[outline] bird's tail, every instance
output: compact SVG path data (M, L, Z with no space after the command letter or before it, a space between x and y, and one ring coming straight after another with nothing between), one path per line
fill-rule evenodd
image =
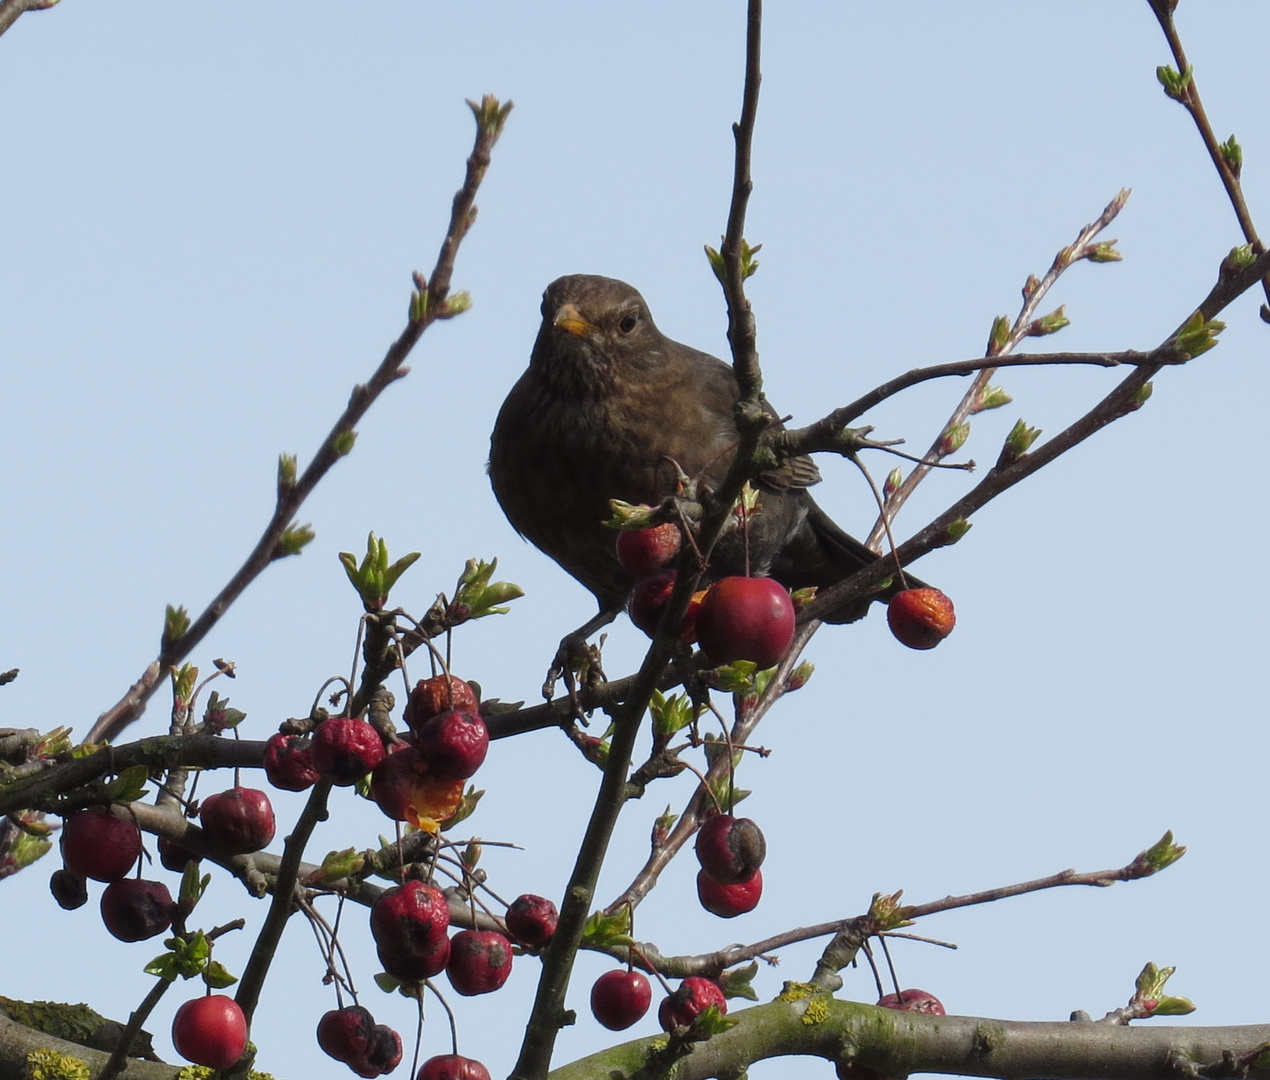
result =
M810 497L807 516L796 538L784 549L771 574L789 588L827 587L841 582L859 570L876 562L880 556L839 527ZM900 589L928 587L924 582L905 571L903 578L895 573L877 594L866 599L853 601L827 614L822 621L833 623L853 622L865 616L872 600L883 602Z

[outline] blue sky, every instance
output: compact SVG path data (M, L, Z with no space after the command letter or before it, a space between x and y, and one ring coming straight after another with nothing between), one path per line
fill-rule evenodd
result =
M303 515L318 535L304 555L275 566L227 616L194 660L236 659L241 675L228 689L253 738L306 709L320 683L350 665L359 606L335 558L377 531L395 552L423 551L397 598L420 612L472 556L491 557L528 592L509 617L472 626L457 639L455 668L503 699L533 698L556 639L591 613L591 598L505 525L483 475L497 405L528 360L542 288L560 273L601 272L636 284L667 335L723 355L724 307L700 249L724 229L740 84L743 12L739 3L553 4L184 5L64 3L24 17L0 42L0 162L7 197L0 223L0 361L3 371L0 667L23 671L0 695L0 725L87 728L152 659L166 602L200 609L240 563L269 515L277 453L308 455L404 323L411 270L431 267L471 138L466 98L491 92L516 101L454 279L476 302L464 317L433 328ZM692 909L693 864L680 858L639 913L638 932L669 952L696 952L862 911L876 890L928 900L1055 872L1120 866L1170 827L1191 852L1162 877L1104 891L1072 890L936 917L916 928L962 948L897 947L902 980L937 992L951 1012L1049 1020L1123 1005L1144 962L1179 965L1172 988L1198 1003L1197 1024L1264 1020L1270 931L1250 901L1267 887L1263 661L1266 643L1264 428L1267 334L1251 294L1229 309L1220 347L1157 380L1151 403L980 512L966 540L923 561L919 572L956 600L959 629L932 654L899 648L879 617L820 633L807 652L818 673L758 730L773 755L742 776L770 847L764 902L728 925ZM1073 321L1051 344L1065 350L1151 348L1188 315L1240 234L1195 130L1153 77L1169 55L1146 2L790 4L769 11L749 229L763 266L750 285L769 397L801 424L909 367L980 355L993 317L1017 312L1020 287L1124 186L1134 194L1113 228L1124 263L1073 268L1050 296ZM506 896L561 888L597 777L554 732L492 748L473 832L525 848L486 855L492 884ZM145 993L152 947L108 939L93 909L61 913L39 868L4 883L4 906L41 930L6 944L5 995L76 997L119 1017ZM1182 2L1177 17L1218 137L1239 136L1253 216L1270 214L1264 4ZM331 1001L310 936L294 925L256 1019L261 1065L283 1076L347 1076L307 1035ZM1014 404L977 418L965 454L987 463L1017 417L1053 434L1104 394L1119 376L1099 370L1005 373ZM461 1048L503 1075L513 1061L536 962L523 960L500 995L459 1002ZM616 896L644 859L650 820L691 793L684 777L627 809L599 894ZM963 388L927 385L868 416L880 436L927 446ZM816 499L850 530L868 531L869 494L849 465L826 460ZM344 791L316 847L367 846L387 823ZM606 965L584 958L569 1003L584 1015L559 1041L562 1062L610 1041L586 1015L586 988ZM382 1021L410 1029L409 1003L377 994L365 932L347 920L366 1002ZM929 479L899 521L914 531L972 482L948 473ZM222 874L206 904L206 923L264 911ZM808 945L759 976L761 996L809 973L817 951ZM644 639L623 620L607 639L609 672L633 669ZM825 1064L757 1065L760 1078L830 1075ZM184 987L172 993L151 1022L162 1044ZM449 1043L438 1011L425 1030L425 1057ZM222 945L223 962L241 971L250 936ZM868 975L849 971L844 994L871 1000ZM165 726L160 698L128 737Z

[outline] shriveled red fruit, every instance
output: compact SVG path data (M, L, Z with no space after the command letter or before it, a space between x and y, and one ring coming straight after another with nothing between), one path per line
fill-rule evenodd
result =
M467 682L452 675L441 674L417 682L410 695L403 713L403 720L413 730L432 717L456 709L479 712L479 704L475 693Z
M402 1057L402 1042L399 1034L392 1028L379 1023L373 1028L370 1045L367 1053L362 1057L349 1062L351 1068L360 1076L368 1079L390 1073L397 1067Z
M181 1056L196 1064L219 1070L227 1069L241 1058L247 1042L247 1023L242 1010L232 998L224 995L208 995L187 1001L178 1009L173 1021L172 1034L173 1045Z
M707 820L699 830L695 845L695 852L701 867L715 882L726 885L749 881L755 875L765 859L766 845L762 832L751 819L722 814L716 814Z
M488 750L489 736L486 724L477 713L462 710L452 710L430 718L415 730L415 743L425 759L432 774L440 779L466 779L473 775L484 761Z
M627 529L619 531L616 540L616 552L618 560L624 568L636 578L647 577L661 570L675 558L681 546L681 532L677 525L668 522L653 527L637 530Z
M331 1057L344 1063L365 1057L369 1052L375 1024L372 1014L363 1007L355 1005L329 1011L322 1016L317 1027L317 1041L320 1048Z
M167 869L179 873L183 872L189 863L200 861L201 857L165 837L159 837L157 841L157 848L161 864Z
M209 844L225 854L233 855L253 853L266 847L275 835L276 820L268 795L261 790L237 786L209 796L202 801L199 815L201 824Z
M466 997L492 992L500 988L509 976L512 966L512 946L507 937L495 931L461 930L451 938L451 953L446 969L449 980L456 991Z
M105 882L115 881L125 877L141 854L141 833L131 816L119 816L107 808L91 808L74 813L65 819L60 840L63 860L68 869L82 876Z
M722 884L711 878L703 868L697 875L697 892L702 908L721 918L732 918L751 911L757 906L762 894L762 871L757 871L746 881L730 884Z
M315 730L312 741L313 763L322 778L338 786L350 786L368 774L384 756L383 742L378 732L367 721L356 718L331 718L320 723Z
M440 889L418 881L410 881L402 885L388 889L376 899L371 909L370 924L380 960L387 972L399 981L413 983L433 976L445 969L451 951L448 937L449 913L448 904Z
M103 892L100 903L101 916L107 929L114 937L126 942L145 940L165 931L170 927L173 913L173 900L165 884L161 882L129 878L110 883Z
M65 910L74 910L84 905L88 899L88 895L85 877L62 867L52 874L50 880L50 890L57 904Z
M938 998L926 991L914 988L884 995L878 1000L877 1005L885 1008L934 1015L946 1015L944 1007Z
M414 798L415 789L424 782L429 772L428 762L416 747L401 743L394 746L380 761L371 772L370 797L388 817L403 822L409 820L408 809Z
M895 638L908 647L917 650L927 650L935 647L952 632L956 621L952 600L939 590L932 588L914 588L895 593L888 602L887 617L888 624Z
M592 986L590 997L591 1010L596 1020L611 1031L625 1030L642 1018L647 1012L651 1003L651 989L647 978L639 972L625 969L615 969L603 973Z
M717 1006L721 1014L726 1014L727 1009L726 1000L719 986L710 980L699 977L688 977L683 980L679 987L662 1001L659 1007L658 1018L662 1029L670 1033L677 1028L688 1028L699 1014L712 1005Z
M505 919L510 934L520 944L531 947L545 945L555 933L558 921L558 911L556 905L548 899L532 894L522 894L509 905Z
M670 570L637 581L628 599L627 608L630 620L650 638L655 635L664 608L669 599L677 577L676 571ZM690 644L696 641L695 623L702 593L695 594L681 626L681 638Z
M696 633L702 649L715 664L728 664L742 660L751 661L761 669L773 666L784 656L793 638L795 627L794 605L787 590L772 578L726 577L715 583L707 593L697 614Z
M414 1080L491 1080L491 1075L484 1065L478 1061L456 1054L437 1055L424 1062Z
M264 768L267 778L272 785L283 790L299 792L311 787L321 778L313 760L311 740L303 736L278 732L267 739L264 757Z

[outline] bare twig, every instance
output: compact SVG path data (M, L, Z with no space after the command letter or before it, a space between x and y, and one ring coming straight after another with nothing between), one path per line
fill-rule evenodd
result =
M1245 238L1253 247L1253 252L1258 255L1264 250L1243 193L1238 170L1223 152L1207 115L1173 19L1173 5L1164 0L1147 0L1165 36L1177 66L1177 72L1185 78L1178 97L1174 98L1185 107L1192 118L1229 198ZM1270 302L1270 275L1262 280L1266 297ZM1264 321L1270 321L1270 307L1262 305L1261 316Z
M119 701L100 716L86 738L90 742L109 740L140 715L165 672L190 654L252 581L273 561L293 552L282 544L302 503L331 468L351 447L350 438L357 424L384 390L408 371L403 364L426 329L439 318L448 318L463 308L446 306L457 249L475 218L474 198L511 105L488 97L478 106L469 102L477 116L477 135L468 159L464 184L454 198L450 223L429 281L416 275L417 292L408 323L366 384L355 386L350 400L301 476L287 476L281 468L275 510L259 541L239 570L182 635L164 641L160 654Z
M1012 463L995 467L970 491L897 549L896 556L905 567L921 556L949 542L949 528L969 517L976 510L1109 424L1141 407L1145 387L1164 364L1158 363L1140 366L1089 412L1053 438L1015 459ZM800 622L819 617L850 601L872 595L893 571L889 562L881 559L834 586L823 590L798 612ZM1270 269L1270 253L1263 253L1243 270L1223 276L1194 311L1205 321L1211 320L1233 300L1260 282ZM1160 347L1171 349L1185 322Z
M1075 262L1088 257L1092 241L1117 215L1129 196L1128 190L1122 190L1105 208L1096 220L1082 229L1073 244L1060 250L1043 278L1039 280L1030 279L1024 291L1024 302L1007 338L1003 341L990 340L987 353L989 359L1008 354L1029 335L1040 302L1061 274ZM998 365L993 365L979 371L938 437L934 441L924 457L923 463L914 468L888 499L885 513L880 514L865 543L875 550L880 550L886 523L893 520L903 504L929 472L932 464L947 453L943 446L946 434L965 422L978 408L981 397Z

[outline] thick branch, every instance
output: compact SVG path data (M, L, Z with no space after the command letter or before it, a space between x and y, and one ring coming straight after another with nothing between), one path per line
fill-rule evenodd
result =
M1225 1055L1252 1062L1258 1049L1270 1040L1270 1024L1223 1027L1123 1026L1067 1022L1018 1022L962 1016L931 1016L883 1009L816 995L795 1000L778 1000L732 1014L739 1023L727 1031L693 1047L691 1053L674 1061L655 1055L655 1046L664 1036L645 1038L616 1046L551 1072L551 1080L589 1080L600 1075L610 1080L707 1080L714 1077L743 1075L748 1064L770 1058L805 1054L860 1065L894 1077L916 1072L1007 1078L1034 1076L1077 1079L1111 1077L1121 1080L1174 1080L1210 1065L1219 1076ZM1251 1064L1244 1076L1258 1080L1270 1077L1270 1066Z

